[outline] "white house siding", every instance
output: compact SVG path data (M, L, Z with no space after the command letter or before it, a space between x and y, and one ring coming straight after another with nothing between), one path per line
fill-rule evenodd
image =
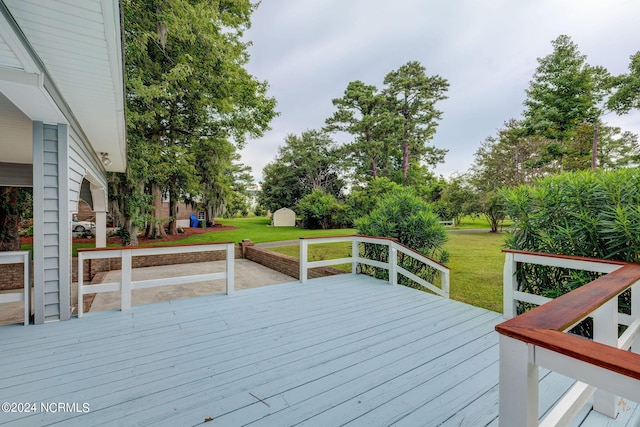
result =
M42 323L57 320L67 320L70 316L70 216L65 198L58 197L68 192L68 171L66 166L68 157L68 134L66 125L52 125L34 121L33 130L34 208L34 222L44 226L34 228L34 281L35 323Z
M22 65L13 52L5 42L0 38L0 64L2 64L9 67L18 69L22 69Z
M89 172L94 180L93 185L98 184L104 188L106 195L107 183L106 175L97 158L75 129L71 128L69 134L69 212L77 212L79 197L83 179Z

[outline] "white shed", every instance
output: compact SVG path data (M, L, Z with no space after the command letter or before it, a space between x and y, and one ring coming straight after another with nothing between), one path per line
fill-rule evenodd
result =
M61 0L0 0L0 130L0 186L32 187L34 228L33 265L35 323L70 319L71 255L71 229L72 213L77 212L79 199L86 200L96 215L96 246L106 246L107 172L124 172L126 165L126 153L122 43L119 0L85 0L72 2Z
M281 208L273 213L272 222L272 226L296 226L296 215L294 211L288 208Z

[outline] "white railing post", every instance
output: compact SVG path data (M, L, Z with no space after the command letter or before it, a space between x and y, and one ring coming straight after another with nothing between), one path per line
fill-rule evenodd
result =
M300 275L299 273L301 283L307 283L307 269L308 243L305 239L301 239L300 242Z
M352 274L357 274L357 268L358 264L357 260L359 256L359 242L357 239L357 237L353 237L352 244L351 254L352 258Z
M631 316L633 320L640 318L640 282L636 282L631 288ZM630 348L631 351L635 353L640 353L640 333L634 341Z
M234 269L235 263L234 265L235 259L235 248L233 243L227 244L226 255L226 294L229 295L234 292L234 277L235 273Z
M77 260L78 264L77 270L78 278L77 307L78 312L77 313L78 318L83 317L83 272L84 268L83 263L83 256L82 252L78 252Z
M24 288L24 325L29 325L30 320L31 308L30 310L31 305L30 288L31 283L30 278L30 267L29 269L30 261L30 253L27 251L23 256L23 270L24 280L23 284Z
M441 279L441 287L446 296L446 298L449 298L450 290L450 274L449 270L445 270L441 271L442 276Z
M613 298L598 309L593 314L593 341L615 347L617 347L618 339L618 304L617 298ZM610 392L599 389L594 393L593 402L594 410L611 418L615 418L617 414L617 397Z
M517 289L517 281L515 275L517 268L517 263L514 258L515 258L513 253L505 253L505 262L503 272L503 317L506 319L510 319L516 316L517 311L516 308L516 303L514 297L514 293Z
M504 427L520 426L525 427L538 426L538 366L531 362L533 349L531 345L500 334L499 341L500 350L499 399L499 426Z
M398 259L397 249L393 245L393 243L389 243L389 283L392 285L398 285L397 263Z
M121 311L129 310L131 307L132 294L131 296L132 288L132 249L125 249L121 251Z

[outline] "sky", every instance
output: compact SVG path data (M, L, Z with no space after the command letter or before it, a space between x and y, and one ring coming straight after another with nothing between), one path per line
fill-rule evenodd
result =
M341 98L349 82L357 80L382 88L385 75L410 61L419 61L426 69L427 75L439 75L449 81L448 99L437 104L443 115L431 144L449 150L444 162L433 171L446 177L464 172L471 166L474 154L482 141L496 133L508 119L521 117L527 89L538 64L537 59L552 54L551 41L563 34L569 35L590 64L603 66L613 75L627 73L630 55L640 50L640 32L637 23L640 13L640 0L310 0L263 0L252 16L252 27L244 35L252 43L247 70L258 79L269 83L269 95L276 98L279 115L271 122L271 129L261 138L249 141L241 152L242 162L252 167L254 178L260 181L263 167L273 160L288 133L299 135L306 130L320 129L335 110L331 99ZM640 134L640 110L620 117L610 112L603 121ZM337 135L337 142L346 142L346 135Z

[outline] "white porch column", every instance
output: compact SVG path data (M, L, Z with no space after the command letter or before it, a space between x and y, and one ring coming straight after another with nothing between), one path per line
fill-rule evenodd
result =
M69 192L68 167L68 135L67 126L63 124L53 125L33 121L33 184L34 256L34 318L36 324L58 320L66 320L70 318L71 248L71 215L69 211L69 202L67 196Z
M107 246L106 241L106 212L102 211L96 211L95 213L96 231L95 229L96 237L95 235L96 241L96 248L103 248Z

